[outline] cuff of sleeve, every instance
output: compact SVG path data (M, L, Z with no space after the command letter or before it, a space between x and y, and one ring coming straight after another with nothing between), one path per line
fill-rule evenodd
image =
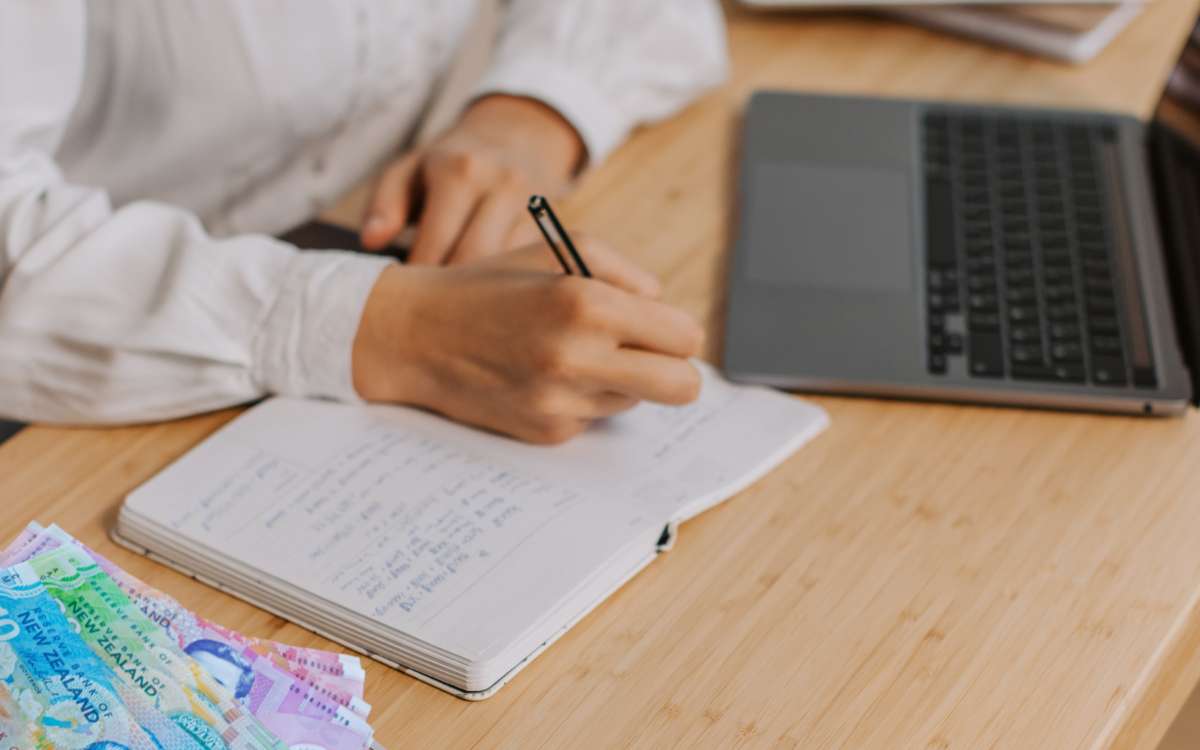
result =
M328 398L356 402L361 400L353 386L352 369L352 349L366 300L383 268L393 261L389 258L378 258L342 252L297 252L286 269L278 296L268 312L255 345L255 377L267 392L288 396Z
M475 98L496 92L535 99L560 113L579 133L587 150L589 165L600 164L625 137L631 128L631 124L605 94L586 78L564 68L553 66L542 66L528 59L519 59L500 63L492 68L477 86L474 94Z

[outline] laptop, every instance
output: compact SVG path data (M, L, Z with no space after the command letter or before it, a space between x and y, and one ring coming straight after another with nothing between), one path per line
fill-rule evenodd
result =
M1200 394L1200 30L1198 23L1150 123L1110 113L761 92L754 95L744 116L737 215L722 366L733 379L798 390L1158 415L1180 413Z

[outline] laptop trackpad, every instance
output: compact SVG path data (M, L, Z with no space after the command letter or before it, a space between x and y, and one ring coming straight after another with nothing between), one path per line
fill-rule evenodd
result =
M897 291L911 288L911 228L908 175L903 170L860 166L799 163L761 163L754 171L749 216L745 217L751 251L747 269L750 278L762 283L798 285L813 288L870 291Z

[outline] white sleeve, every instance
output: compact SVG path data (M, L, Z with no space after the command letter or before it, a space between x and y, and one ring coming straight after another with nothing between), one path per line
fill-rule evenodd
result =
M29 420L76 423L114 423L162 419L245 402L269 393L356 399L349 368L351 347L366 297L387 260L336 253L306 253L267 237L248 235L220 241L210 238L193 215L166 205L144 202L113 209L104 191L66 183L52 156L79 91L83 61L83 3L78 0L14 0L0 4L0 416Z
M723 14L716 0L509 0L492 67L477 89L477 95L500 92L537 98L563 115L582 136L591 164L600 163L636 125L668 117L707 89L724 81L728 66Z

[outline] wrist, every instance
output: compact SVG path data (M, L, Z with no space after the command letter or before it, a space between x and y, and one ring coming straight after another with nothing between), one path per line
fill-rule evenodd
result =
M368 401L382 401L422 406L431 403L434 386L422 365L421 356L422 348L417 339L420 328L419 313L428 283L429 269L394 265L386 268L379 276L367 299L352 347L352 370L353 386L360 397Z
M534 166L543 178L565 182L571 179L581 168L586 155L586 150L581 136L565 118L552 108L535 99L501 94L491 94L478 99L470 105L461 118L460 125L490 141L499 143L524 163Z

